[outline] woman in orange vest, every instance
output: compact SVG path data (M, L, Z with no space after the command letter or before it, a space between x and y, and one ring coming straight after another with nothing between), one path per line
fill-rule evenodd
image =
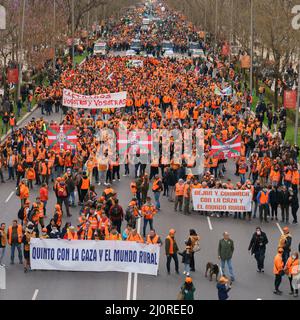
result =
M293 282L293 277L299 276L300 270L299 260L299 256L298 252L294 252L288 259L286 264L284 268L285 271L288 276L291 290L290 295L293 295L294 297L298 297L298 287L295 288Z

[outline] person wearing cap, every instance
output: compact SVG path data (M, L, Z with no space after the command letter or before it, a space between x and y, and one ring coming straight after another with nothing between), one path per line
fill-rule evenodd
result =
M189 276L187 276L184 283L181 288L180 291L182 295L182 300L194 300L194 293L196 289L194 286L192 278Z
M185 184L184 186L184 181L183 179L179 179L175 186L175 204L174 209L176 212L179 204L179 209L180 213L182 211L183 201L184 190Z
M179 274L179 266L177 253L178 251L178 247L175 239L175 235L176 231L173 229L171 229L165 241L165 250L167 258L167 264L166 262L167 270L168 274L170 274L170 264L172 259L174 260L175 264L175 269L177 274Z
M279 286L280 286L282 280L282 276L286 273L284 271L284 267L285 263L283 261L282 256L284 251L283 248L279 247L277 251L277 254L274 259L274 263L273 272L275 276L275 280L274 285L275 285L275 289L273 292L274 294L281 295L282 293L283 292L279 290Z
M218 291L218 299L221 300L227 300L229 298L228 293L231 289L231 284L230 286L229 281L227 277L223 276L221 276L217 283L216 287Z
M257 262L257 272L264 272L264 262L265 258L266 246L268 244L268 240L267 235L263 232L262 231L260 227L256 227L256 231L253 235L249 245L248 250L250 251L251 255L254 255Z
M36 238L36 234L34 230L34 225L30 222L29 222L25 230L24 236L23 237L22 242L24 246L23 255L24 253L24 273L27 273L30 268L30 242L32 238Z
M218 250L218 256L221 261L221 265L222 273L225 274L225 264L227 263L231 280L232 281L236 280L235 279L233 271L232 262L232 258L234 250L234 244L233 240L230 239L228 231L223 233L223 237L224 238L219 241Z
M163 187L162 182L159 176L157 175L156 174L153 182L152 189L154 195L156 206L156 208L159 212L160 208L160 195L163 190Z
M290 233L289 229L286 225L282 230L283 230L283 234L281 235L279 240L278 247L283 249L282 260L283 258L284 265L287 261L291 251L292 237Z

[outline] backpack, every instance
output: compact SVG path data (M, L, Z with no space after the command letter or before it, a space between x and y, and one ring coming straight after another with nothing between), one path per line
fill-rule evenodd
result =
M20 186L18 186L16 190L16 196L20 196Z
M24 207L21 207L18 212L18 219L22 220L23 222L24 218Z
M58 190L57 193L58 197L65 197L67 196L67 192L65 187L63 186L58 186Z

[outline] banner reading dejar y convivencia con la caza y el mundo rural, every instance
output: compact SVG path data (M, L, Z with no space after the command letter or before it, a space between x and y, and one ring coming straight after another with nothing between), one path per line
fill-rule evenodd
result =
M93 271L98 272L107 271L128 272L152 275L157 275L160 249L159 245L142 244L130 241L106 241L70 240L37 239L33 238L30 242L30 250L31 268L34 270L50 270L73 271Z
M239 190L217 189L208 189L205 188L201 189L193 189L192 195L194 210L199 211L213 211L218 212L222 211L227 212L246 212L251 211L252 194L250 190Z

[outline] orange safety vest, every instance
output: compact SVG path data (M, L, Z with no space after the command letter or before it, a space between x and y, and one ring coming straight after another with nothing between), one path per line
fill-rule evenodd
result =
M157 244L159 239L159 237L160 236L156 235L155 236L152 240L149 234L147 237L147 244Z
M293 171L292 176L291 184L292 183L294 185L299 185L299 179L300 181L299 172L297 171Z
M170 243L169 249L169 253L170 255L174 254L174 240L169 236L166 238L169 239Z
M77 232L71 233L73 232L68 231L67 234L67 239L70 240L78 240L78 237Z
M141 208L142 212L142 213L145 218L145 219L149 220L153 219L154 214L155 216L156 210L153 205L149 206L145 204L144 206L143 204L142 210Z
M155 191L159 191L160 188L159 183L159 182L162 180L158 179L154 181L153 184L152 191L157 192Z
M110 235L106 236L106 240L121 240L121 235L118 233L114 235L114 234L109 233L109 234Z
M260 204L266 204L268 201L269 192L267 191L266 195L264 192L261 192L260 197Z
M178 182L175 186L175 195L178 196L183 196L184 194L184 189L185 185L183 184L179 184Z
M98 227L98 219L95 217L89 217L89 222L91 223L90 226L93 230L96 230Z
M90 182L89 178L82 178L82 181L81 190L88 190L89 188Z
M280 274L280 273L283 269L284 268L284 264L282 259L282 255L278 254L277 254L274 259L274 263L273 272L275 274Z
M22 227L19 223L17 226L18 242L18 243L22 243L23 234L22 229ZM8 242L10 246L12 243L12 226L9 226L8 231Z

